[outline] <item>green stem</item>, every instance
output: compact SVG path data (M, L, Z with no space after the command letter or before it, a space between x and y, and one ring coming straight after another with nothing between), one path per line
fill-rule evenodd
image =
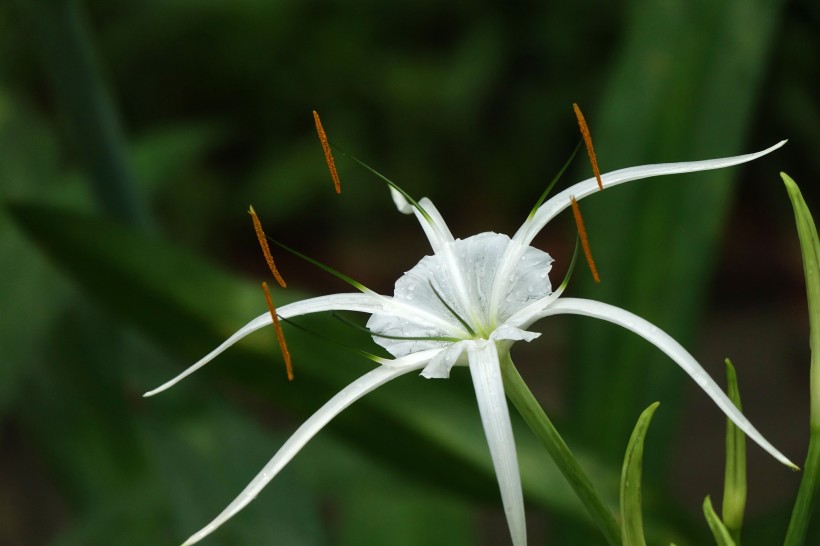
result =
M507 395L532 431L538 437L565 478L576 493L595 523L611 546L621 546L621 532L618 524L611 512L596 491L593 485L562 438L537 401L518 372L508 354L501 360L501 366L505 389Z
M148 213L137 194L135 178L128 164L125 142L116 112L96 65L87 26L75 0L19 0L18 5L27 18L40 53L44 69L66 127L70 139L88 173L94 194L105 212L124 222L145 227L150 224Z
M808 451L804 466L802 478L795 503L786 537L784 541L784 546L799 546L804 544L810 518L815 495L820 481L820 430L813 430L810 436Z

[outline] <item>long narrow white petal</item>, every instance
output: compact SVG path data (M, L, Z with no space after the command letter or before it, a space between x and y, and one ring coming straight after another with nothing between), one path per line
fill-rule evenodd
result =
M571 196L578 200L600 191L596 178L590 178L576 184L554 196L541 205L535 215L525 221L515 234L501 261L505 265L498 269L492 292L490 308L491 314L496 313L503 297L503 281L515 266L518 260L534 238L546 224L560 212L571 205ZM724 168L755 160L783 146L786 142L785 140L760 152L731 157L699 161L653 164L626 168L601 175L603 186L607 188L628 182L656 176L687 173Z
M453 297L459 302L461 310L469 314L473 308L467 303L470 301L467 287L464 282L464 278L459 261L454 254L452 246L454 239L445 221L430 199L424 197L418 203L426 211L426 217L418 210L414 211L418 220L428 239L434 254L440 256L444 263L443 270L449 275L451 285L454 291ZM474 316L468 316L467 319L475 323L478 317Z
M403 214L409 215L413 213L414 208L408 200L397 190L391 186L389 189L392 199L399 212Z
M443 245L453 241L454 239L445 221L431 200L427 198L423 198L419 201L419 205L423 208L427 215L426 217L418 210L414 208L412 210L420 224L429 242L434 253L438 253ZM398 209L403 212L403 209Z
M472 377L481 417L497 478L512 540L513 546L526 546L527 540L523 497L517 456L511 423L501 375L498 353L494 342L477 342L470 345L468 352L469 366Z
M331 420L342 411L361 397L387 382L411 371L419 369L425 365L425 361L417 362L419 356L414 354L415 360L407 356L404 367L379 367L369 372L352 383L339 392L299 427L295 433L287 440L273 457L234 500L209 524L189 538L182 546L188 546L196 543L219 527L253 500L257 495L305 445L314 436Z
M681 367L704 391L731 420L749 437L780 462L793 468L798 468L791 461L769 443L734 405L722 390L691 355L673 338L647 321L623 309L600 302L584 299L562 298L542 311L540 317L559 314L577 314L602 319L621 326L639 335L660 349Z
M563 282L555 291L531 303L508 318L504 323L516 328L525 329L543 316L542 312L554 303L564 292L567 285Z
M604 189L624 183L656 176L687 173L725 168L748 162L762 157L783 146L787 142L784 140L760 152L724 158L696 161L656 164L631 167L614 171L601 175ZM522 245L528 245L541 229L556 215L571 205L570 196L578 200L600 191L595 178L591 178L578 183L563 191L546 201L538 210L531 221L525 223L512 240L518 240L520 236Z
M382 297L375 294L349 293L347 294L337 294L306 299L283 306L276 311L280 317L286 319L297 316L333 310L359 311L369 313L380 311L383 307ZM172 379L156 388L145 393L143 397L149 397L166 390L204 366L228 348L249 334L272 323L272 318L269 311L250 321L216 348L194 364Z

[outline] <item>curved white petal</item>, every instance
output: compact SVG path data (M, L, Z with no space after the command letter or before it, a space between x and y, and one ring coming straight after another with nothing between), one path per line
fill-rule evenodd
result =
M397 190L391 186L389 188L392 199L397 208L400 213L408 215L413 213L414 208L406 198Z
M542 311L541 316L561 314L577 314L602 319L621 326L639 335L660 349L684 370L734 423L750 438L771 455L780 462L793 468L798 468L793 463L767 441L735 406L722 390L691 355L673 338L647 321L623 309L596 301L571 298L562 298Z
M434 253L438 253L443 245L453 241L454 239L446 223L441 215L430 199L424 197L418 203L425 212L427 217L414 207L409 211L414 213L430 243L432 249ZM394 202L399 206L400 213L406 210L397 200L395 192L393 195ZM398 193L398 195L407 203L406 199Z
M526 329L541 316L540 313L560 297L566 288L566 283L562 282L555 291L551 292L537 300L518 310L508 318L504 323L516 328Z
M439 350L437 354L432 358L422 371L421 375L428 379L448 379L452 368L458 361L465 349L465 344L472 343L468 341L451 343L444 348Z
M286 319L302 315L333 310L342 310L372 313L382 310L384 304L383 297L375 294L359 293L346 293L315 297L285 305L277 310L277 314L282 318ZM195 372L211 361L217 356L249 334L272 323L272 318L269 311L252 320L232 335L216 348L194 364L172 379L156 388L145 393L143 397L150 397L170 388L181 380Z
M418 362L419 356L414 359L407 358L403 366L397 367L381 366L367 373L340 391L299 427L295 433L287 440L273 457L234 500L209 524L189 538L182 546L188 546L196 543L219 527L253 500L257 495L305 445L317 433L332 419L351 404L366 394L389 381L409 372L418 369L424 365L424 361Z
M787 141L784 140L760 152L730 157L698 161L655 164L631 167L600 175L605 189L609 187L632 181L657 176L687 173L725 168L752 161L768 154L784 145ZM600 190L595 178L591 178L574 185L551 198L541 205L531 221L526 222L513 238L515 240L521 239L521 244L528 245L537 234L553 217L566 208L570 206L570 196L579 200Z
M499 282L514 269L517 260L544 226L561 211L570 206L572 197L578 200L600 191L596 178L589 178L557 194L541 205L533 217L527 219L515 234L501 261L505 264L500 270ZM628 182L656 176L687 173L724 168L755 160L783 146L787 142L784 140L760 152L731 157L699 161L656 164L632 167L606 173L601 175L603 186L606 188ZM497 283L492 292L491 313L497 311L504 289Z
M509 324L502 324L496 328L490 336L490 339L494 341L524 341L529 342L541 336L541 333L527 331Z
M502 381L498 352L494 342L478 342L468 345L469 365L481 417L500 489L503 505L514 546L526 546L527 540L523 496L516 450L510 418Z
M452 242L454 238L442 216L431 200L425 196L424 198L420 199L419 204L427 213L439 234L440 240L443 242Z

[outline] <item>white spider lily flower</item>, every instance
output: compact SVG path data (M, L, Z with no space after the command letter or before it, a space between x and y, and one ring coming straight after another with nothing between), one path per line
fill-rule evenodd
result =
M686 372L742 431L780 462L796 467L755 429L693 357L678 343L652 324L622 309L598 301L559 297L562 288L553 291L548 274L553 260L547 253L529 246L534 237L558 212L570 206L572 197L578 200L598 191L597 181L592 178L576 184L545 202L528 218L513 237L487 231L465 239L455 239L432 202L426 198L417 203L409 201L405 194L392 190L394 202L402 213L415 213L431 245L434 254L424 257L395 283L394 296L383 296L361 287L362 293L338 294L312 298L280 307L277 314L283 319L324 311L356 311L372 315L367 324L375 341L395 357L381 360L381 365L344 388L298 428L260 472L228 507L204 528L189 538L185 545L193 544L216 529L250 502L322 427L349 405L376 388L404 374L418 370L427 378L447 378L454 365L468 366L473 382L480 414L496 474L513 544L523 546L527 543L523 498L515 444L503 385L500 363L515 341L531 341L540 335L526 329L539 318L557 314L577 314L599 318L625 327L658 347ZM784 145L784 141L761 152L722 159L632 167L602 175L603 188L648 177L723 168L754 160ZM145 395L154 395L200 368L248 334L272 323L271 315L265 312L238 331L220 346L174 379Z

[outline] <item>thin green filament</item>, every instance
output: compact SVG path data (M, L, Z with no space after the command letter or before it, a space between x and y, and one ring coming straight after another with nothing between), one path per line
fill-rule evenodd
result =
M464 328L468 331L471 336L476 337L476 333L465 320L460 317L455 311L444 299L434 286L431 280L427 280L430 286L436 296L439 300L451 314L455 318L459 321Z
M534 217L539 207L543 204L547 197L574 159L581 146L584 141L580 140L571 155L541 195L534 206L529 215L530 219Z

